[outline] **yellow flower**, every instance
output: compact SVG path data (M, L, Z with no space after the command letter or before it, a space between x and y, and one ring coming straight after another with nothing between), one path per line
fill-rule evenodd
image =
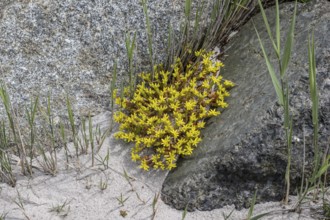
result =
M168 114L164 114L161 120L161 122L165 124L166 125L167 125L171 124Z
M125 138L127 142L131 142L134 141L135 135L133 132L131 132L125 135L127 136Z
M202 85L205 89L209 89L210 87L209 81L208 80L204 80L202 84Z
M189 120L191 121L189 122L193 122L197 121L197 118L195 113L192 113L190 116Z
M187 145L185 150L183 152L184 155L191 155L193 151L193 150L190 145Z
M227 87L231 88L235 86L236 85L232 82L228 80L225 80L223 84Z
M178 138L179 134L179 132L177 130L173 129L172 128L171 133L175 139Z
M170 163L167 165L167 169L170 170L176 167L176 164L174 163Z
M114 115L114 120L119 123L123 122L125 120L126 116L124 113L120 112L116 112Z
M144 138L143 141L146 147L150 147L154 144L155 140L154 139L150 137L151 138Z
M201 138L199 137L195 137L197 138L192 139L190 143L191 145L196 147L201 140Z
M149 165L148 165L146 160L144 159L142 159L141 162L140 168L147 171L149 170Z
M218 78L215 76L211 76L211 80L215 83L219 83L220 82L220 78Z
M216 116L220 114L220 112L215 110L216 109L212 109L210 110L209 110L208 114L209 118L211 116Z
M200 58L195 63L189 61L185 67L179 58L175 59L175 63L172 66L173 72L168 72L160 65L154 67L154 77L148 73L140 73L141 82L136 86L136 90L131 95L132 89L128 87L123 88L122 96L118 97L116 89L113 93L113 98L122 109L114 114L114 120L120 124L119 130L114 137L128 141L134 141L135 145L131 152L131 157L133 161L140 161L140 168L147 171L151 167L155 169L173 169L176 165L176 158L180 155L191 155L193 151L198 145L201 140L200 130L205 126L204 118L211 117L221 113L211 107L219 107L224 108L229 105L225 102L225 97L229 95L228 89L234 86L232 82L227 80L223 80L221 75L216 74L223 65L222 63L211 59L212 52L208 53L205 50L195 51L195 56ZM154 148L149 150L150 147Z
M115 100L115 104L121 106L122 101L120 97L117 97Z
M132 161L137 162L135 161L140 160L140 156L132 151L131 154Z
M152 162L155 164L157 164L160 158L160 155L159 154L156 154L152 155Z
M166 138L161 139L161 142L164 147L169 147L170 145L170 137L168 136L164 137Z
M160 138L164 133L165 135L165 131L163 129L159 129L155 131L155 136L156 138Z
M172 103L170 104L170 108L174 110L175 111L179 108L179 104L177 101L176 103Z
M222 108L227 108L228 106L229 105L225 102L221 100L218 100L217 103L218 106Z
M203 51L201 50L197 51L195 51L195 56L198 57L202 55Z
M190 100L186 102L185 105L186 110L188 110L189 111L194 109L196 105L197 104L195 100Z
M199 129L204 128L205 124L205 122L203 121L199 121L197 124L197 128L201 128Z
M183 119L181 117L180 119L176 119L175 124L176 122L176 125L180 127L184 125L185 123Z
M212 62L208 56L203 56L202 64L204 64L205 66L209 66L213 63Z

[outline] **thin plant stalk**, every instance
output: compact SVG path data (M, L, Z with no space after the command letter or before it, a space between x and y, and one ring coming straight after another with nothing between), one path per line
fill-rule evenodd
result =
M247 220L251 220L252 214L253 216L254 207L256 202L257 196L257 190L256 190L253 197L251 201L251 203L248 213Z
M35 118L37 111L39 97L37 96L34 102L31 101L30 108L30 110L26 109L26 113L29 125L30 133L30 150L29 154L30 160L30 167L32 167L33 154L35 141L35 135L36 137L35 130Z
M312 34L312 35L308 40L308 47L309 69L309 76L310 88L310 92L312 103L312 113L313 133L313 137L314 157L314 171L312 172L316 173L319 168L320 160L320 151L318 145L318 94L316 80L316 66L315 57L314 34Z
M68 169L69 159L68 153L67 138L64 126L64 125L61 121L60 126L60 133L62 141L64 145L65 156L66 160L66 169Z
M148 13L147 4L147 0L142 0L143 11L145 16L146 28L148 43L149 59L150 59L151 69L152 77L154 77L154 64L153 55L153 51L152 44L153 46L152 39L152 33L151 29L150 20Z
M20 139L20 134L18 134L18 130L16 127L17 123L15 120L15 114L12 108L10 98L4 85L2 85L0 89L0 97L2 101L5 108L11 131L12 131L14 139L14 143L15 143L18 155L20 159L19 163L23 174L26 174L25 167L27 164L25 150L23 144Z
M88 119L89 121L89 141L91 145L92 159L92 166L94 166L95 151L94 146L94 142L93 129L92 131L93 126L91 117L90 114Z
M126 35L125 40L126 50L128 58L129 72L129 85L131 94L133 93L135 85L135 80L136 80L134 75L133 62L133 57L135 48L136 40L136 33L134 33L133 40L131 40L129 36ZM117 63L115 63L115 72L117 68Z
M52 95L48 94L47 101L47 112L48 120L50 131L51 145L50 154L53 155L54 155L54 161L56 165L57 163L57 155L55 145L55 135L54 122L52 113L51 108L51 96Z
M292 154L292 134L293 130L292 126L292 118L290 112L289 101L289 97L288 76L286 73L287 68L291 57L291 53L293 45L296 16L297 3L296 1L293 16L291 22L290 28L287 34L283 55L281 57L281 53L280 36L281 36L280 29L279 9L278 0L276 0L276 28L275 41L272 35L268 21L262 5L261 0L258 0L261 12L270 41L271 40L276 56L278 63L280 75L280 80L279 80L265 50L257 30L256 31L269 73L271 77L278 99L280 104L284 110L284 127L286 139L287 151L287 163L285 175L286 189L285 198L284 202L288 205L288 199L290 191L290 174Z
M74 146L76 151L76 156L78 159L79 155L79 152L77 140L77 136L76 131L74 117L70 101L68 96L67 95L66 103L68 112L68 116L71 128L73 139Z
M8 147L8 141L5 123L3 122L1 122L0 127L0 180L4 180L6 182L10 185L14 187L16 184L16 180L13 174L13 171L10 162L10 156L6 151Z
M113 74L110 86L110 96L111 104L110 102L111 113L110 130L112 130L113 126L114 122L113 124L114 109L115 99L115 95L114 93L116 88L117 74L117 62L115 59L113 70Z

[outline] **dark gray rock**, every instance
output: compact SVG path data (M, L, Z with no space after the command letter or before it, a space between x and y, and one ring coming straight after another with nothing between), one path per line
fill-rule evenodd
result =
M262 55L258 40L254 31L253 22L260 33L269 54L272 50L260 13L246 24L229 44L223 73L224 77L233 81L238 85L232 89L228 102L230 106L218 117L211 119L203 132L204 139L191 157L179 159L177 168L169 173L163 185L162 192L162 198L164 202L178 209L184 209L188 204L188 210L210 210L233 204L238 208L247 207L254 193L258 188L258 202L265 201L282 200L284 193L284 175L287 162L287 151L283 126L283 109L278 105L276 95ZM307 40L310 33L315 30L317 74L317 82L319 91L320 109L319 146L324 150L329 145L330 125L330 2L325 0L318 0L298 7L295 43L292 61L289 66L290 90L290 104L293 117L293 154L291 174L292 191L300 184L302 169L303 147L303 138L305 133L306 157L306 169L311 168L311 161L313 156L312 141L311 103L309 93ZM284 34L288 28L293 9L293 3L288 3L281 6L281 29ZM274 7L266 11L270 24L274 28Z

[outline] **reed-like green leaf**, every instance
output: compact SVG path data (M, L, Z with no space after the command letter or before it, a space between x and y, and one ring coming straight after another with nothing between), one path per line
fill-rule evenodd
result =
M185 219L187 214L188 204L185 206L185 208L182 214L182 218L180 219L184 220Z
M114 99L115 101L114 93L115 88L116 90L117 73L117 60L115 60L113 70L113 74L110 87L110 91L111 107L111 111L113 114L114 108L114 102L115 104Z
M257 194L257 190L256 190L253 197L251 201L251 203L248 213L247 220L251 220L252 215L253 215L254 208L255 202L256 204Z
M88 123L89 127L89 141L91 145L92 157L92 166L94 166L95 151L94 148L94 141L93 130L92 130L93 128L92 119L89 113L88 119L89 125Z
M185 0L185 12L184 10L186 18L187 19L189 20L191 9L191 0Z
M276 38L277 46L277 50L278 60L280 57L280 51L281 49L280 44L281 46L280 41L280 13L278 0L276 0Z
M327 159L322 165L318 171L315 176L312 177L311 182L314 182L315 181L328 171L330 166L329 161L329 156Z
M130 39L130 36L126 35L125 40L126 49L128 58L129 70L129 84L131 92L131 94L134 90L135 80L133 66L133 57L135 48L136 40L136 33L135 31L133 38L133 40ZM117 65L116 62L115 65ZM117 66L116 67L117 69Z
M280 56L279 53L279 48L278 46L280 45L276 45L276 43L275 42L272 34L271 31L267 17L264 10L263 6L261 2L261 0L258 0L258 1L260 8L261 12L266 28L268 34L272 44L275 52L277 53L278 57Z
M312 104L312 116L313 124L316 125L318 124L318 93L316 81L316 70L315 51L314 38L314 34L312 34L311 39L309 38L308 48L309 66L309 75L310 89Z
M264 57L266 61L266 66L267 64L268 71L271 77L273 85L275 89L280 105L284 106L284 98L282 90L281 85L276 75L273 67L271 63L270 62L265 50L262 42L259 35L257 30L255 28L257 36L259 40L260 46L262 50Z
M290 60L293 44L294 38L294 32L296 20L297 2L297 0L295 3L293 16L291 22L290 28L287 34L286 43L285 42L284 52L282 56L281 62L281 66L280 70L281 78L285 74L288 64Z
M152 45L153 47L152 38L152 34L151 30L150 19L148 13L147 4L147 0L142 0L143 11L145 16L146 22L147 37L148 41L148 45L149 57L151 65L151 70L153 78L154 76L154 67L153 54L153 50Z

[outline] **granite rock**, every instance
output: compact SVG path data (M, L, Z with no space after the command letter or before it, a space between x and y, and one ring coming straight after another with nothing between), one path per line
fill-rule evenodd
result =
M117 61L118 65L119 81L128 80L128 65L125 44L125 34L132 37L136 32L136 51L134 55L134 64L135 72L146 71L150 69L145 22L145 18L140 0L121 1L115 0L74 0L70 1L64 0L37 0L33 1L19 0L1 0L0 5L0 82L6 84L14 106L20 108L29 103L31 98L39 95L44 99L51 92L54 109L54 114L62 116L66 114L65 99L67 93L72 101L74 112L78 115L85 116L89 113L95 114L109 109L109 85L112 78L114 62ZM160 63L166 60L166 50L169 24L172 25L175 35L179 36L181 23L184 19L184 2L176 0L148 0L147 4L153 36L153 47L155 63ZM205 19L202 19L202 26L207 23L208 12L214 0L205 0ZM198 6L199 1L192 1L192 14ZM252 0L251 9L257 5L257 0ZM230 28L237 28L238 22Z
M257 202L278 201L284 197L284 177L287 160L287 150L285 142L285 132L283 128L283 110L279 105L253 26L254 23L273 62L275 62L272 52L272 46L268 38L261 15L258 14L245 24L232 41L227 46L225 65L223 73L224 78L232 80L238 85L230 91L232 96L228 98L229 106L221 115L208 121L207 125L203 132L203 140L190 158L179 158L177 168L169 173L163 185L161 196L164 202L178 209L183 209L187 206L189 211L196 210L210 210L233 204L238 208L247 207L257 189ZM330 126L330 37L330 2L325 0L319 0L304 4L299 4L298 9L295 39L291 62L288 69L290 94L290 104L293 117L293 153L291 173L292 193L300 183L301 179L304 147L303 141L305 137L306 173L311 169L313 154L312 146L313 128L311 118L311 103L309 91L307 43L309 33L314 29L315 35L317 73L317 83L319 91L319 146L323 151L329 146ZM293 2L281 5L281 27L282 33L288 30L294 6ZM271 8L266 11L271 27L275 27L275 9Z
M55 114L66 115L65 98L67 93L72 102L76 114L82 115L95 114L108 109L109 101L109 86L112 75L114 63L116 59L118 63L119 80L123 80L128 77L127 70L127 60L125 44L125 35L133 36L136 32L137 47L134 58L136 70L150 70L146 33L144 12L140 0L121 1L113 0L74 0L70 1L64 0L37 0L33 1L17 0L1 0L0 5L0 70L1 82L6 84L14 106L22 107L30 102L31 97L38 95L45 97L51 92ZM180 23L183 18L184 4L178 1L168 0L160 1L148 0L149 17L152 23L154 59L159 62L164 58L168 32L167 26L172 22L174 31L179 31Z

